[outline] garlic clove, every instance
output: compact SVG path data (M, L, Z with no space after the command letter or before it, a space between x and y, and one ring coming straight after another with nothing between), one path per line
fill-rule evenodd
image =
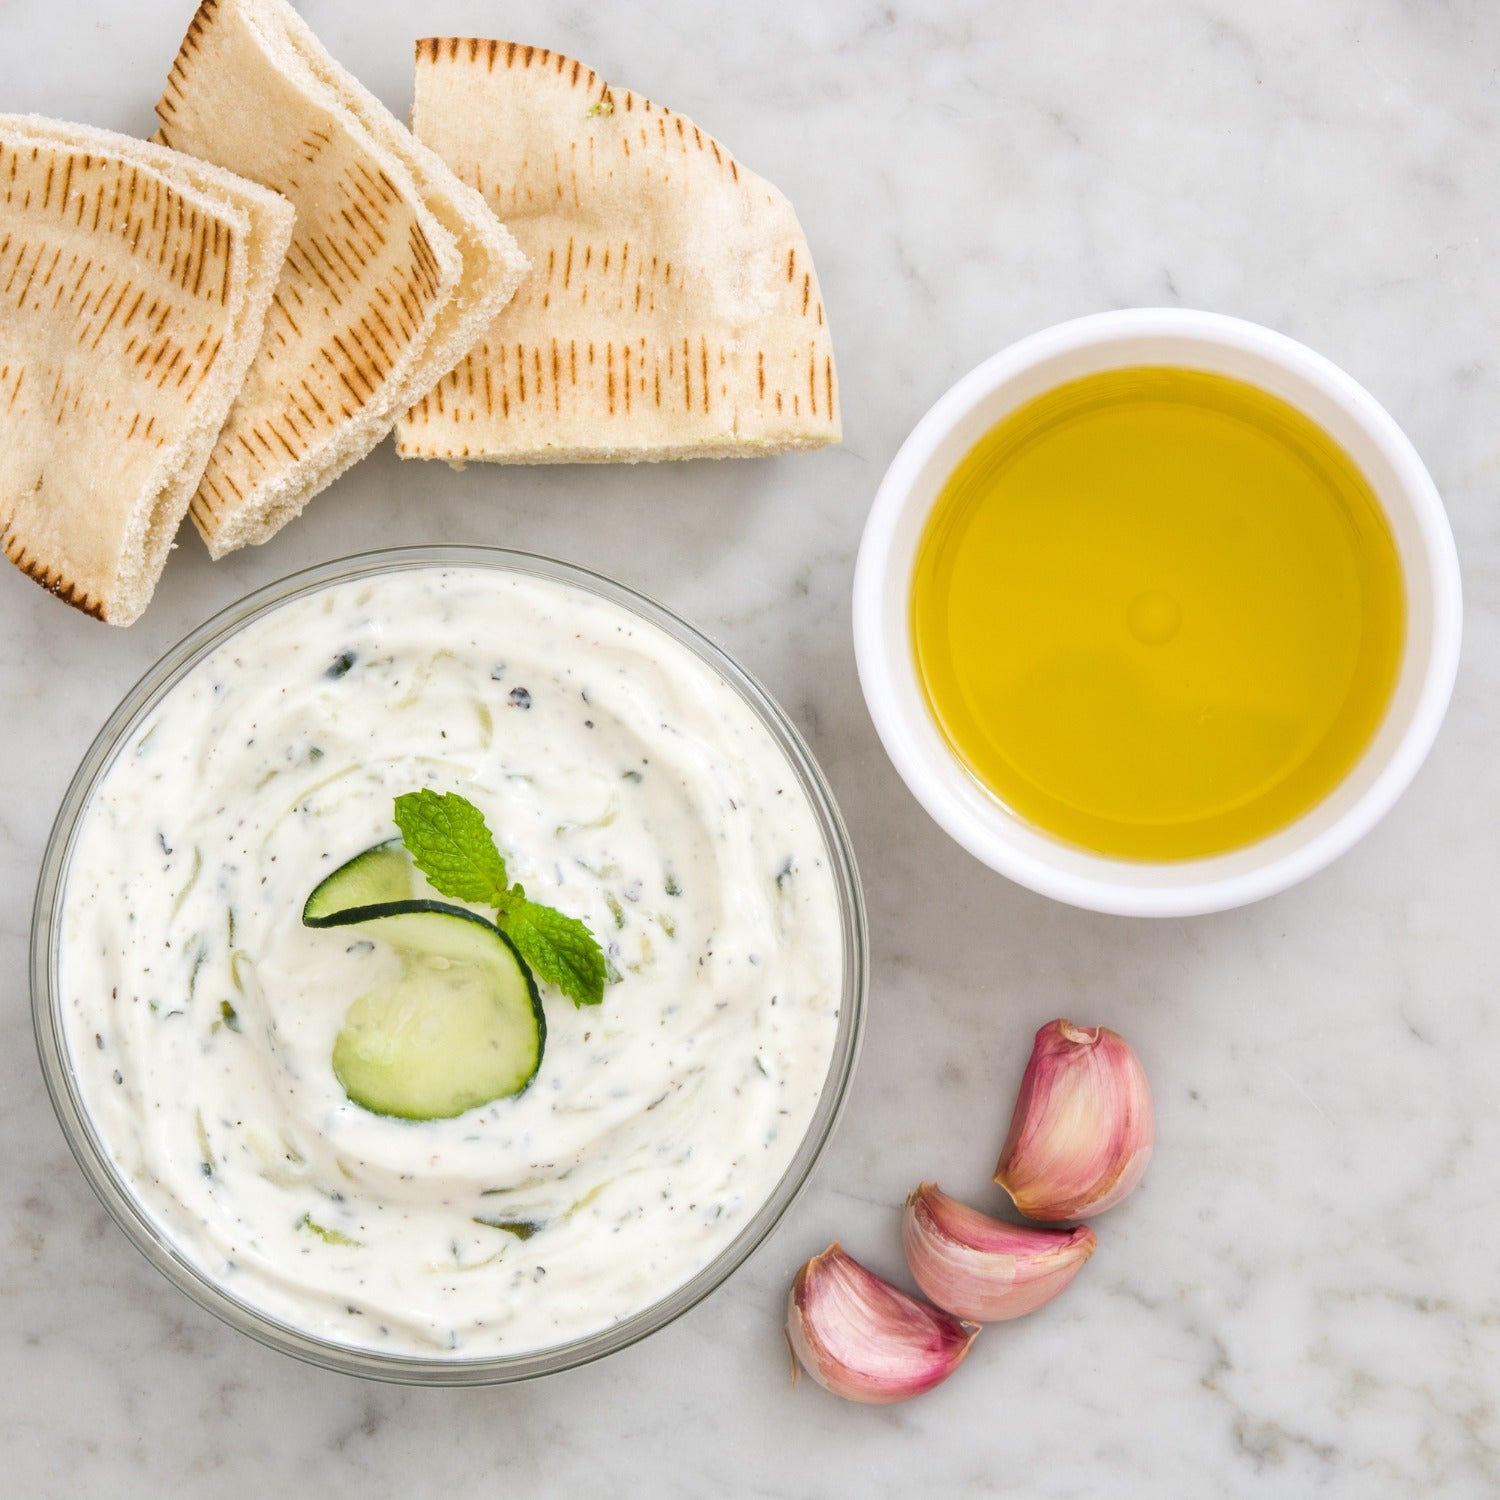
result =
M908 1264L921 1291L934 1303L961 1318L978 1323L1017 1318L1049 1302L1067 1286L1096 1249L1097 1238L1090 1228L1052 1229L1006 1223L993 1218L940 1191L934 1183L923 1183L908 1197L903 1219L903 1237Z
M786 1336L796 1358L816 1381L835 1394L860 1403L885 1404L906 1400L937 1385L961 1364L980 1328L920 1302L863 1267L835 1243L799 1269L789 1296Z
M1033 1219L1056 1223L1098 1213L1121 1201L1139 1183L1151 1156L1154 1137L1154 1110L1145 1072L1136 1054L1120 1036L1105 1028L1084 1028L1059 1019L1039 1029L994 1178L1008 1192L1020 1212Z

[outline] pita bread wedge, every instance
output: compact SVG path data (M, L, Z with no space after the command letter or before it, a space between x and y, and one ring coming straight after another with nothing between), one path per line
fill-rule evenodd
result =
M159 140L282 192L297 209L297 228L272 303L261 348L193 500L192 514L213 556L268 540L317 493L379 443L401 410L436 380L509 298L525 267L514 243L484 205L335 62L284 0L205 0L192 21L158 106Z
M486 40L445 38L418 41L413 129L509 224L533 266L520 291L473 350L402 418L397 431L401 456L528 463L751 456L839 441L841 416L829 329L808 244L786 198L686 118L607 83L584 64L544 49Z
M128 625L145 610L219 432L256 351L292 230L292 207L274 193L189 157L114 133L26 116L0 116L0 542L11 561L66 602L111 624Z

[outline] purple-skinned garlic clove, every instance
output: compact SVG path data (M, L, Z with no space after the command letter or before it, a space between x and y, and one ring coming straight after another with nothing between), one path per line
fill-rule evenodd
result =
M1120 1202L1139 1182L1151 1157L1154 1139L1154 1110L1145 1072L1136 1054L1119 1035L1105 1028L1084 1028L1064 1019L1044 1025L1038 1032L993 1180L1006 1189L1022 1215L1045 1222L1069 1221L1096 1214Z
M980 1328L914 1299L859 1264L836 1243L800 1268L789 1296L786 1337L796 1359L818 1383L835 1394L858 1403L890 1404L921 1394L944 1380L964 1360Z
M1054 1229L1007 1223L993 1218L940 1191L934 1183L923 1183L908 1197L903 1218L903 1238L908 1264L922 1293L940 1307L965 1320L982 1323L1017 1318L1051 1301L1069 1284L1096 1249L1097 1239L1090 1228Z

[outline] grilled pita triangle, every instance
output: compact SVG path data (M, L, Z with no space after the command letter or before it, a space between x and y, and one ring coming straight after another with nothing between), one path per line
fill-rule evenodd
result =
M0 116L0 542L11 561L62 599L111 624L130 624L146 607L225 417L260 343L266 312L292 232L292 208L274 193L190 157L113 133L26 116Z
M784 196L687 119L606 82L584 64L545 49L487 40L446 38L418 41L413 129L508 223L533 266L521 289L472 351L400 420L397 439L401 456L525 463L751 456L839 441L840 419L831 340L812 258L794 212Z

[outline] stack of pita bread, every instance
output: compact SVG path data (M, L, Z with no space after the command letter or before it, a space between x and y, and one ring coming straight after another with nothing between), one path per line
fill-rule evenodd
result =
M526 265L513 240L485 204L329 56L291 7L280 0L205 0L189 28L158 105L158 141L282 192L297 210L293 239L269 311L263 342L193 498L192 514L213 556L268 539L335 478L375 447L405 407L424 393L473 343L516 289Z
M285 0L203 0L169 74L152 143L30 117L0 117L0 537L11 560L65 600L110 623L129 624L146 606L184 514L190 512L213 557L269 538L398 423L401 456L528 463L757 455L838 441L839 419L831 343L811 254L787 200L686 119L609 85L582 64L546 50L477 39L418 42L415 138L327 53Z

